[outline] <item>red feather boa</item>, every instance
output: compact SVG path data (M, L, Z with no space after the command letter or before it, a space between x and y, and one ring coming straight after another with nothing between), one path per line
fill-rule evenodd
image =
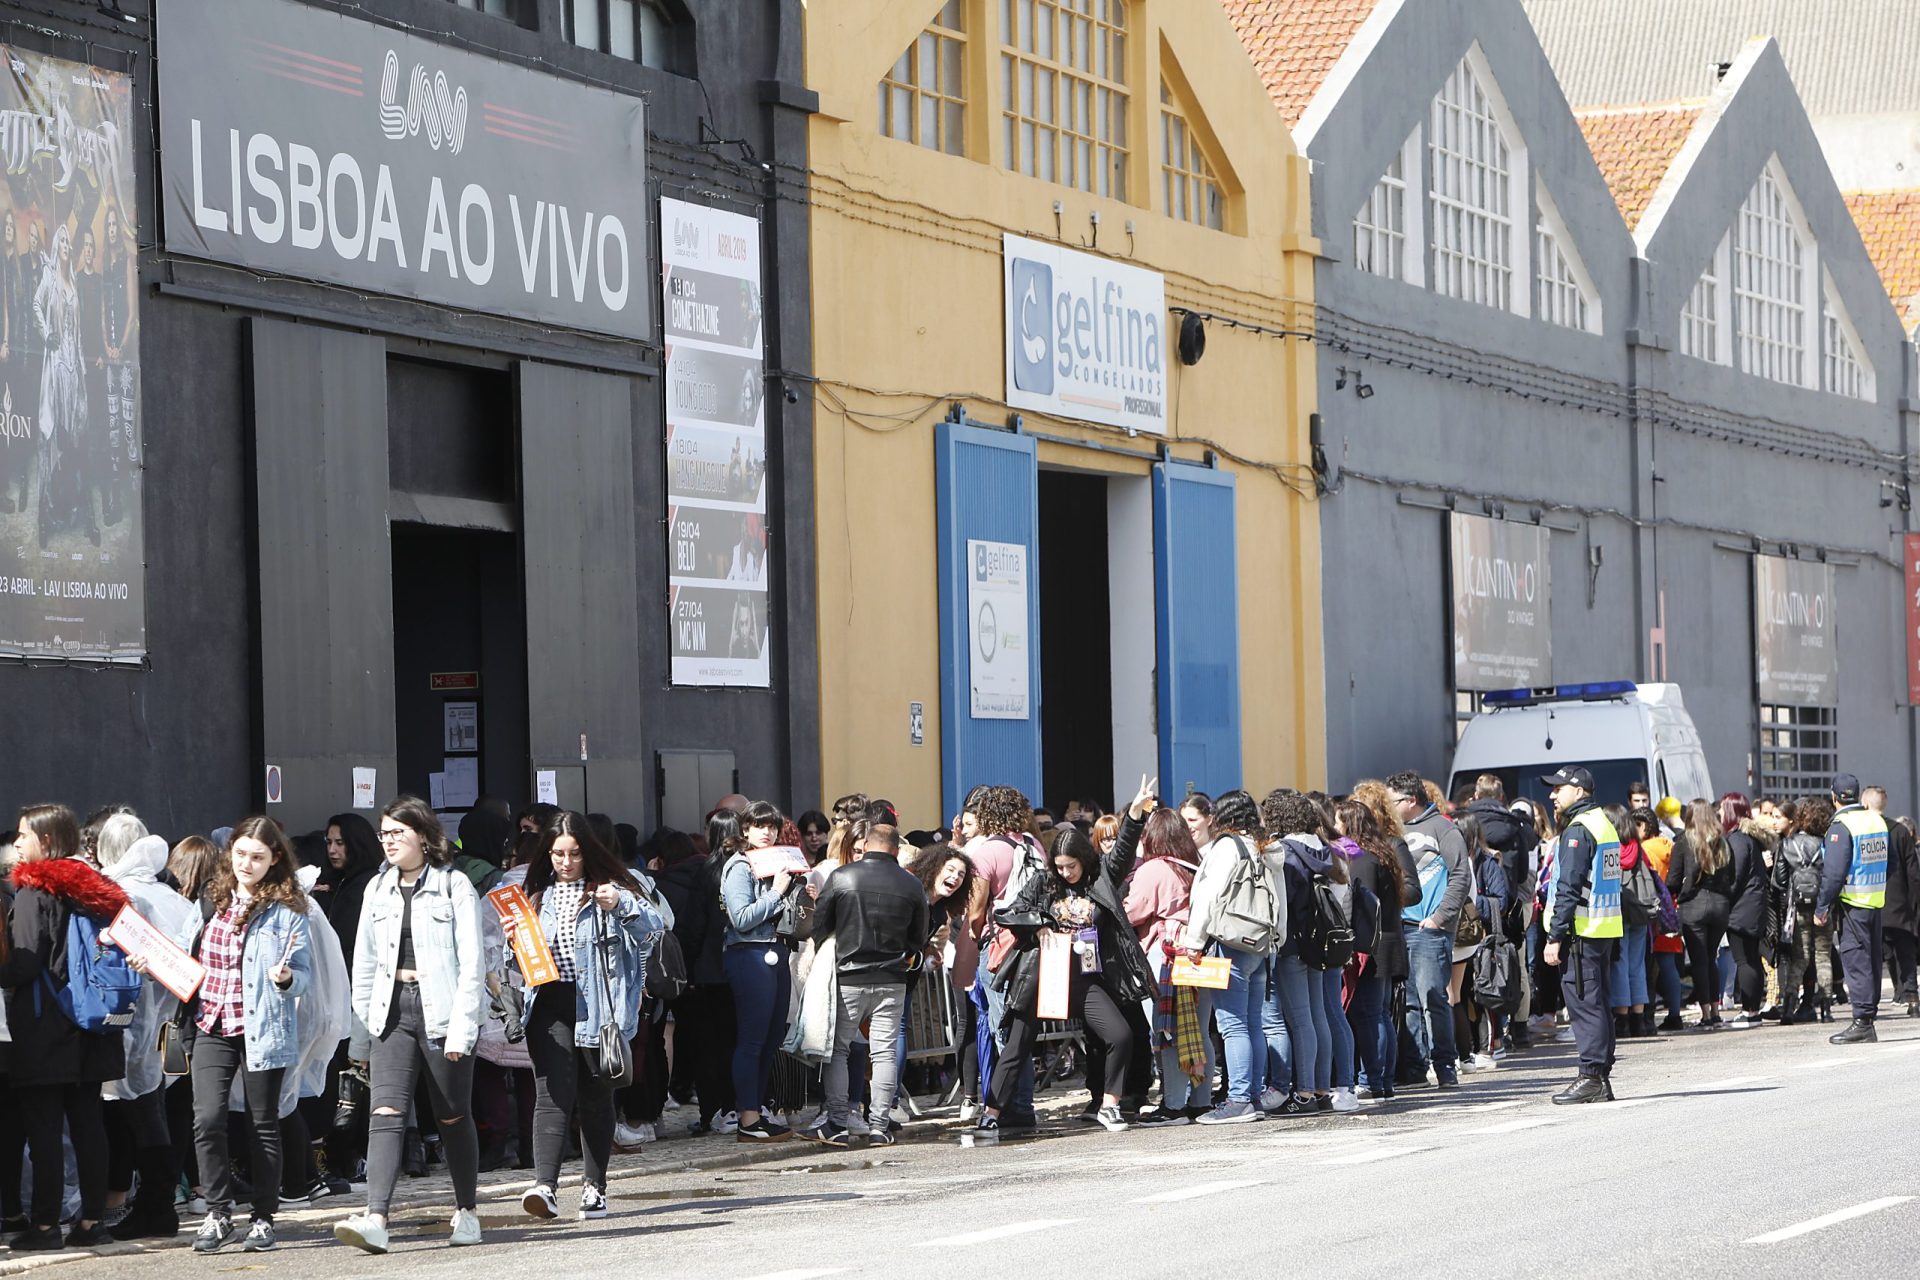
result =
M76 858L38 860L14 865L11 876L15 888L33 888L65 899L88 914L104 922L109 921L130 901L123 888L86 863Z

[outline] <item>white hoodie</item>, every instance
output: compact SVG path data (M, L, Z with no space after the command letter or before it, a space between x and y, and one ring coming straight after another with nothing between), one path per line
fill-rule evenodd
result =
M125 890L136 912L182 948L189 948L201 924L201 910L159 879L167 864L168 848L162 837L147 835L130 846L117 863L102 869L104 875ZM160 1026L178 1010L178 998L153 979L145 978L132 1022L124 1029L126 1077L102 1086L102 1097L108 1100L134 1100L165 1084L157 1045Z

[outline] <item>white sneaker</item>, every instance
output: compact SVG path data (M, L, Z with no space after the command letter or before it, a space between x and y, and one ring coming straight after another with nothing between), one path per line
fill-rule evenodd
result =
M1471 1059L1476 1070L1483 1071L1496 1069L1498 1064L1493 1056L1485 1053L1473 1054Z
M1109 1132L1122 1132L1128 1129L1129 1125L1122 1115L1117 1106L1103 1106L1096 1114L1096 1121Z
M1558 1029L1551 1038L1554 1043L1561 1043L1568 1044L1577 1042L1577 1037L1572 1027L1568 1026Z
M608 1212L608 1202L604 1189L587 1184L582 1187L578 1218L582 1220L606 1218Z
M1337 1113L1351 1113L1360 1110L1360 1104L1352 1088L1339 1088L1332 1091L1332 1110Z
M779 1111L767 1110L762 1113L763 1119L773 1126L785 1128L791 1128L786 1114Z
M619 1148L633 1148L641 1145L649 1139L642 1135L642 1128L621 1123L616 1124L614 1132L614 1145Z
M1263 1113L1251 1103L1230 1100L1219 1105L1196 1119L1196 1123L1202 1125L1218 1125L1257 1122L1265 1118Z
M911 1122L914 1117L909 1108L902 1103L897 1102L889 1111L890 1119L903 1126Z
M1276 1111L1287 1100L1287 1095L1276 1089L1269 1087L1263 1092L1259 1105L1259 1109L1266 1112Z
M552 1219L558 1217L558 1207L553 1188L545 1183L536 1183L523 1194L522 1202L523 1210L532 1217L544 1219Z
M719 1135L732 1135L736 1133L739 1125L738 1113L734 1110L716 1114L712 1126L712 1132Z
M454 1247L476 1245L482 1242L481 1224L476 1212L472 1209L456 1209L452 1219L452 1230L449 1244Z
M677 1111L681 1109L683 1104L677 1099L669 1095L664 1104L664 1110L669 1111Z
M960 1122L965 1123L971 1122L977 1118L980 1112L980 1106L977 1100L970 1099L963 1102L959 1109L958 1118Z
M658 1133L656 1125L652 1123L644 1123L638 1127L642 1143L651 1143L658 1140Z
M1425 1073L1425 1079L1429 1088L1438 1088L1438 1077L1433 1067L1429 1066Z
M389 1237L387 1227L371 1214L362 1212L350 1216L333 1226L333 1233L338 1241L374 1254L387 1253ZM475 1230L477 1239L478 1224L476 1219Z

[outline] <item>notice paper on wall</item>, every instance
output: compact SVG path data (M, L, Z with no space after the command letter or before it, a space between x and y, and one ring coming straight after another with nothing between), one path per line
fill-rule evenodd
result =
M556 771L552 770L537 770L536 775L536 802L555 805L559 804Z
M370 767L355 767L352 770L353 799L352 808L370 810L376 808L376 793L377 769Z
M469 809L477 802L479 791L479 759L474 756L454 757L444 757L444 806L436 804L434 808Z
M442 772L434 772L429 774L429 804L436 811L446 808L445 795L445 781L446 775Z

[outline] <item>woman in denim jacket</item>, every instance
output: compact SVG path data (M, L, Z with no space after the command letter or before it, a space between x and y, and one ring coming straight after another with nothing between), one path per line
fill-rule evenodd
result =
M709 846L723 863L721 893L725 916L723 963L734 998L736 1038L733 1060L734 1101L738 1114L737 1142L780 1142L792 1137L790 1128L762 1114L776 1053L785 1039L791 984L789 949L777 937L777 930L794 878L784 869L763 880L755 877L749 853L775 844L783 819L776 806L758 801L742 817L721 810L709 822Z
M228 1102L236 1074L242 1079L252 1135L252 1220L243 1246L249 1253L273 1249L282 1160L279 1108L284 1073L299 1057L298 1000L310 987L312 972L306 897L295 876L298 862L280 825L270 817L246 817L230 831L228 858L217 866L202 910L212 909L194 949L207 971L195 1000L191 1071L196 1155L209 1209L192 1246L199 1252L216 1252L239 1234L231 1219L233 1179L228 1147Z
M469 878L453 865L447 838L431 806L414 796L401 796L383 809L378 833L386 865L366 889L354 947L353 1008L373 1038L368 1053L370 1100L366 1210L334 1225L335 1238L372 1253L387 1252L389 1206L400 1169L404 1133L422 1075L440 1134L456 1200L450 1243L455 1246L480 1244L482 1231L476 1214L479 1143L471 1108L475 1045L486 1008L486 959L479 897Z
M595 837L584 815L564 810L547 824L524 883L560 978L528 990L525 1025L535 1084L534 1145L535 1181L523 1196L523 1208L534 1218L557 1217L555 1190L569 1132L578 1118L585 1169L578 1218L605 1218L607 1169L612 1152L615 1121L612 1084L599 1073L600 1036L610 1019L629 1043L637 1032L646 962L663 924L639 895L637 882L619 858Z

